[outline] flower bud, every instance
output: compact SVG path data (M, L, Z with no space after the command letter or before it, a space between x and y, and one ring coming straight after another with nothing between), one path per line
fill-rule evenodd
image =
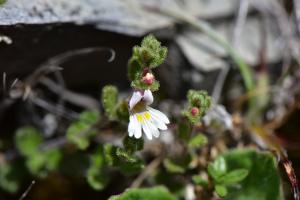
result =
M197 107L193 107L191 110L191 114L194 116L198 115L199 113L199 109Z
M148 85L152 85L155 79L154 75L151 73L149 72L145 74L142 78L142 82Z

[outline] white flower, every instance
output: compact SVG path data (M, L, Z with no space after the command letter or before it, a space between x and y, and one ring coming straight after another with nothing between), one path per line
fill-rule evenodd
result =
M141 138L142 136L142 132L144 132L146 136L149 140L152 140L152 137L159 137L160 133L159 129L162 130L167 130L166 124L169 124L169 120L166 115L158 110L154 109L149 106L153 101L153 96L151 90L147 90L143 91L135 91L132 96L129 102L130 117L130 121L128 127L128 132L130 137Z

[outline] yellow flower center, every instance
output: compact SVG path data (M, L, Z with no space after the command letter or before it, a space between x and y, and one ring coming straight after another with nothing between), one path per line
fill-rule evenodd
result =
M151 116L149 112L147 110L146 112L137 114L137 119L139 123L142 123L147 120L150 120Z

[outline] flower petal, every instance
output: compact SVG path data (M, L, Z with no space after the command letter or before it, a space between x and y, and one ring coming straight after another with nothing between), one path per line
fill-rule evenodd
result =
M152 115L151 117L153 118L151 119L153 124L159 129L162 130L167 130L168 128L165 124L165 123L158 119L156 116Z
M158 110L154 109L150 107L147 107L147 108L150 112L150 113L156 117L160 120L162 120L165 124L169 124L170 122L167 116L163 113Z
M149 89L144 91L143 100L147 103L145 104L149 105L153 103L153 94L152 93Z
M132 137L134 135L135 131L135 121L134 123L135 119L134 120L135 117L131 115L130 118L128 128L129 137Z
M143 96L140 91L135 91L130 99L129 104L129 108L130 110L143 98Z
M142 134L142 126L138 121L136 115L134 121L135 119L135 130L134 135L136 139L137 139L141 138Z
M146 122L151 131L152 135L157 138L159 137L160 133L156 126L151 122L153 121L148 121Z
M142 126L144 132L146 136L149 140L152 140L152 135L150 127L149 128L148 123L143 123Z

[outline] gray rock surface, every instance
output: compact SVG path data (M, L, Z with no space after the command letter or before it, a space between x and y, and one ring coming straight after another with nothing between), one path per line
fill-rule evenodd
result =
M161 7L173 10L179 10L192 16L207 19L212 19L223 23L212 23L213 28L222 36L227 40L231 42L232 32L235 25L233 20L224 20L224 16L234 16L238 7L238 0L176 0L108 0L9 0L0 7L0 25L33 24L64 23L74 23L80 25L85 25L89 24L99 29L135 36L141 36L149 32L163 28L174 26L175 22L170 18L163 15L145 10L142 6ZM226 62L222 59L228 56L224 48L211 39L207 35L186 29L182 32L176 32L175 40L191 64L198 69L206 72L215 70L226 66ZM259 53L261 46L261 26L260 19L254 16L250 16L247 20L238 43L236 47L246 62L251 65L257 65L259 61ZM266 56L266 62L271 63L278 62L282 57L280 45L280 39L278 35L271 27L271 23L268 22L266 30L267 47Z
M145 1L141 0L8 0L5 4L0 7L0 25L10 25L22 23L29 24L38 24L62 22L72 22L78 24L92 24L97 26L97 28L134 35L141 35L152 30L172 25L173 23L171 19L154 13L145 11L145 9L141 9L142 5L184 9L188 12L194 15L205 18L210 17L218 17L232 13L235 9L237 0L227 1L229 0L185 0L181 1L169 0L149 0Z

